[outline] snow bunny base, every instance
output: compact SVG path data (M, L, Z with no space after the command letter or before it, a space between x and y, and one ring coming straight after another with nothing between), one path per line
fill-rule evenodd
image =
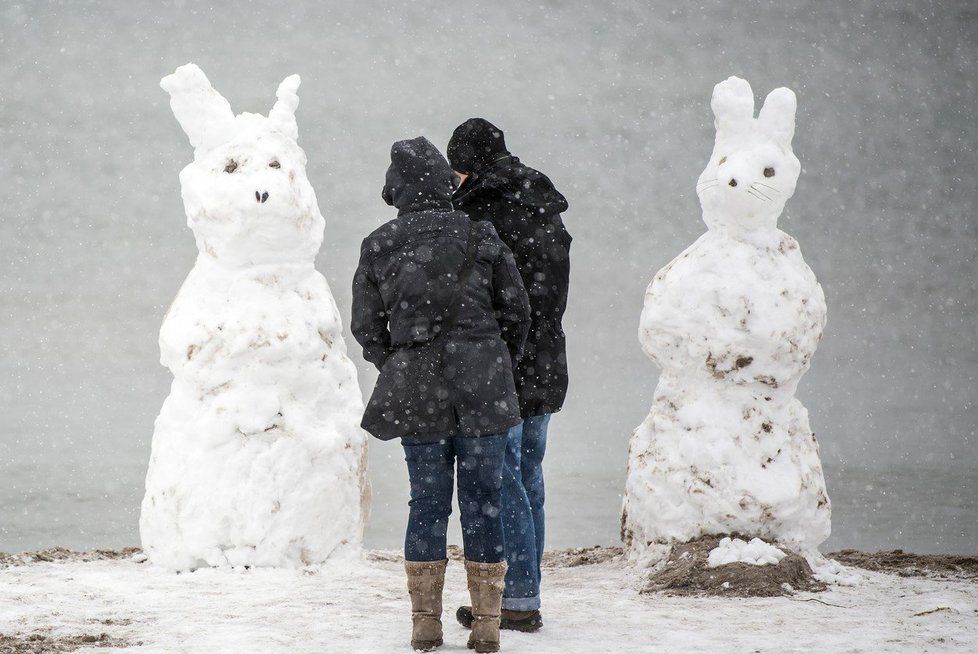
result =
M234 113L196 65L187 64L162 80L173 110L195 149L195 159L180 174L184 205L200 254L166 316L160 332L161 362L173 372L174 382L156 423L140 523L142 545L153 563L177 570L223 565L296 566L320 562L338 551L359 549L370 498L366 475L366 435L358 426L363 407L353 362L346 356L339 314L328 285L313 263L322 241L324 222L305 172L305 155L296 143L297 76L288 77L278 89L278 99L268 116Z
M713 534L738 534L781 544L811 556L830 533L830 508L816 443L805 408L794 396L800 378L808 368L825 324L826 310L822 288L802 258L797 241L777 228L777 221L794 189L801 167L791 149L795 112L795 95L784 87L771 92L756 119L752 89L744 80L733 77L715 86L712 103L717 131L714 153L696 185L708 231L655 276L646 293L639 334L643 349L662 369L650 414L631 436L621 535L634 558L659 559L670 545Z

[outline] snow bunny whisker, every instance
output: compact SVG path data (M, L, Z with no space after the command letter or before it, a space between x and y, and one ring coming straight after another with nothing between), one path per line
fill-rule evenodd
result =
M199 249L197 260L165 318L160 333L161 362L173 372L174 383L157 419L140 520L142 544L152 563L175 570L224 565L292 567L322 562L338 550L360 547L369 496L366 474L366 435L358 425L363 406L352 361L345 354L340 317L326 280L312 265L323 240L324 221L305 171L305 156L297 143L298 76L287 77L278 88L277 99L267 117L249 112L237 116L196 65L185 64L160 83L171 96L171 108L194 148L194 160L179 173L184 206Z
M768 194L757 187L756 183L749 186L749 190L761 196L768 201L773 200Z
M771 199L765 196L764 196L754 189L749 187L746 192L753 197L758 199L763 202L767 202Z
M796 240L778 229L777 222L802 170L792 150L796 101L794 93L785 87L771 91L755 119L753 91L745 80L732 77L716 85L711 102L717 130L713 152L696 186L708 231L656 275L647 290L638 335L644 350L662 369L649 416L632 434L622 513L622 536L631 557L644 562L655 561L675 545L724 534L759 539L813 558L830 531L830 507L815 440L805 409L794 396L798 382L807 369L825 324L826 309L822 289L801 256Z

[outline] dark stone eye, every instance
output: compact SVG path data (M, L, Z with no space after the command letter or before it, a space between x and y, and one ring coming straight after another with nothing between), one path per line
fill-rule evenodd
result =
M775 176L775 169L772 167L766 167L763 172L764 176L769 178Z
M727 159L727 157L723 155L719 161L719 165L721 165L725 163Z
M238 166L237 162L233 160L229 160L226 165L224 172L228 173L232 173L236 170Z
M274 160L268 164L270 168L278 169L281 167L279 162L277 160Z

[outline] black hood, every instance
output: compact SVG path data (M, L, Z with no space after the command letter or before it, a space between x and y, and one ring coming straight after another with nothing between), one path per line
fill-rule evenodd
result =
M548 214L562 213L568 210L568 203L546 175L521 163L517 157L505 154L482 173L470 175L454 195L453 202L456 207L465 211L473 203L484 202L486 197L496 194L505 201L531 209L533 213Z
M483 118L471 118L456 128L449 142L447 149L448 160L455 171L467 174L477 174L490 168L495 161L509 154L502 130Z
M410 140L404 140L394 143L391 149L391 164L387 171L382 196L386 203L397 208L399 215L431 209L452 210L451 197L458 184L458 178L449 166L446 160L433 144L423 137L417 137Z

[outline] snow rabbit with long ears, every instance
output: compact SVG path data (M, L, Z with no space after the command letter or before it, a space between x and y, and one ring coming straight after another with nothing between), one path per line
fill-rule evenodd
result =
M293 566L321 562L336 551L359 549L369 500L366 472L366 435L358 426L363 407L354 366L346 355L338 310L325 279L313 266L323 238L324 222L305 172L306 157L295 141L298 76L290 76L278 87L277 100L268 116L245 113L236 116L197 66L189 63L163 79L160 86L171 95L171 108L195 148L195 158L180 174L184 206L199 249L198 259L165 318L160 333L161 362L173 372L174 382L156 423L140 523L143 546L152 562L177 570L224 565Z
M755 119L753 92L746 81L733 77L715 86L712 102L717 132L712 156L696 187L708 231L655 276L646 293L639 334L644 350L662 369L649 416L631 437L621 535L634 556L664 551L654 546L685 541L706 534L737 534L785 543L810 554L830 533L830 509L816 443L806 410L794 395L820 339L827 315L823 292L793 238L777 228L777 221L795 188L801 167L791 148L796 108L795 94L785 87L772 91Z

